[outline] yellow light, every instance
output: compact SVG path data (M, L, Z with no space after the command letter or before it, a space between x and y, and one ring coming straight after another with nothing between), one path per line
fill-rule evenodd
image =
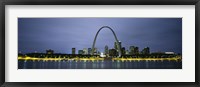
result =
M69 60L73 60L77 61L81 60L86 61L104 61L104 58L97 58L99 57L95 58L94 57L88 58L39 58L31 57L25 56L27 57L18 57L18 60L23 60L28 61L26 60L31 60L35 61L36 60L41 61L39 60L48 61L54 61ZM181 57L176 57L172 58L113 58L110 60L115 61L115 60L118 61L143 61L141 60L148 61L165 61L163 60L172 61L182 61Z

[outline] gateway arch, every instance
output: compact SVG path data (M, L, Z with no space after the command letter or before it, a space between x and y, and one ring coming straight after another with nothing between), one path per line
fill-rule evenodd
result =
M94 55L94 51L95 49L94 48L96 43L96 39L99 33L102 29L107 29L111 30L115 38L115 40L117 44L118 54L119 54L118 57L121 57L121 49L119 43L119 42L115 33L112 28L111 28L108 26L104 26L100 28L97 32L94 39L92 47L92 55Z

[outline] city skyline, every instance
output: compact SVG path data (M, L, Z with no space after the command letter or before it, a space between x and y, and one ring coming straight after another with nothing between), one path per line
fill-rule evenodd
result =
M178 53L182 53L182 18L18 18L18 44L19 48L18 51L24 53L28 53L36 51L39 52L45 52L46 49L52 49L59 53L71 53L71 48L76 48L76 53L78 53L78 50L83 50L83 48L91 48L93 39L96 33L99 28L105 25L112 27L116 34L118 38L122 43L122 47L129 49L129 46L136 46L140 48L150 47L152 52L159 52L157 51L165 52L170 51ZM104 47L107 45L109 49L114 48L114 38L112 34L109 30L102 30L99 35L97 39L96 47L102 52L104 52Z

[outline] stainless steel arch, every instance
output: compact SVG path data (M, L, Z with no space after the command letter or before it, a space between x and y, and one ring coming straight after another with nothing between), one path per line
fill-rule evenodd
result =
M118 57L121 57L121 49L119 43L119 42L115 33L112 28L111 28L107 26L104 26L100 28L96 34L93 42L92 49L92 55L94 55L94 49L96 41L96 39L99 33L102 29L106 29L106 28L111 30L114 36L117 43L118 53L119 54Z

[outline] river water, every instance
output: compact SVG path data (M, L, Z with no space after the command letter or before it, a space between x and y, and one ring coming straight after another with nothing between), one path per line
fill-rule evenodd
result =
M99 61L28 61L18 60L18 69L182 69L182 62L180 61L147 61L113 61L109 60Z

